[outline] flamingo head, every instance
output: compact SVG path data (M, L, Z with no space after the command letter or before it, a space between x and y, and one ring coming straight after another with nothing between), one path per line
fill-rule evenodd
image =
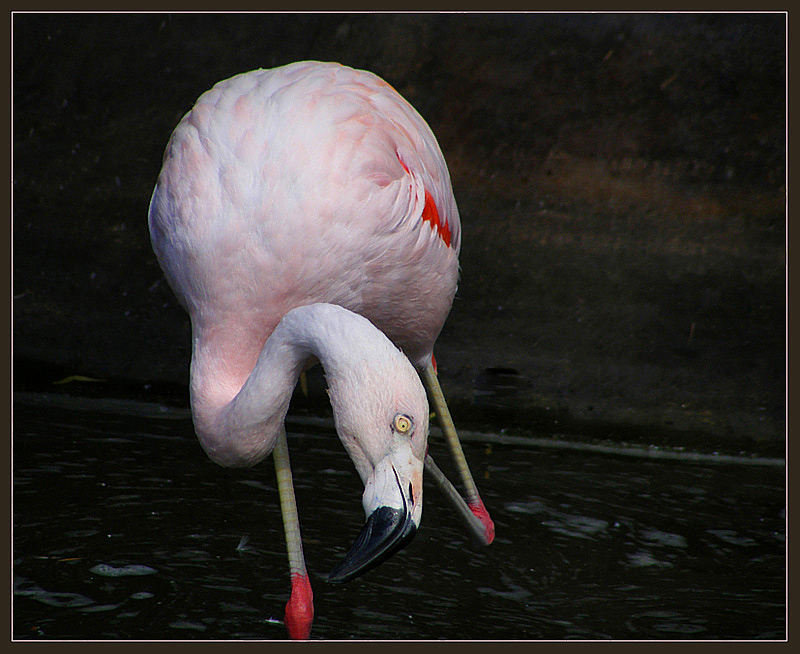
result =
M330 574L329 581L336 583L348 581L372 569L408 544L419 526L422 513L422 483L425 453L427 449L429 408L424 388L415 369L404 355L385 339L375 356L364 358L347 374L333 376L326 371L337 430L364 484L362 502L366 517L366 523L351 550Z

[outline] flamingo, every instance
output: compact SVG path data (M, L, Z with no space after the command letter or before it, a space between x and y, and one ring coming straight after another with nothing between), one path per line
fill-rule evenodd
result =
M447 166L433 133L418 113L387 83L374 74L338 64L308 61L243 73L217 83L199 98L171 134L147 214L152 246L169 285L191 318L190 402L196 435L209 458L223 466L252 466L273 454L289 564L291 593L285 608L285 624L291 639L308 639L313 619L313 595L304 559L284 424L291 395L301 372L319 361L324 369L337 432L364 485L362 503L367 520L353 547L327 578L334 583L346 582L378 565L409 542L421 522L423 469L427 469L478 541L488 545L494 539L494 527L469 470L437 378L433 347L451 307L457 284L461 229ZM463 498L428 455L429 396L464 487Z

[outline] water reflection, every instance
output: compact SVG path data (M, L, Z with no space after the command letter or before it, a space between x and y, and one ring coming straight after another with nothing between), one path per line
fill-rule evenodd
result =
M312 637L334 639L635 639L783 638L785 626L785 523L783 469L643 460L497 444L466 443L465 448L497 526L497 541L487 549L475 547L432 484L426 484L423 526L411 546L366 576L342 587L324 581L362 527L361 486L337 437L327 428L310 429L289 436L304 542L317 607ZM186 413L80 410L19 404L15 407L14 492L14 638L259 639L286 638L281 616L288 593L288 576L273 470L270 461L250 470L225 470L208 461L197 443ZM449 462L437 442L431 446L442 468Z

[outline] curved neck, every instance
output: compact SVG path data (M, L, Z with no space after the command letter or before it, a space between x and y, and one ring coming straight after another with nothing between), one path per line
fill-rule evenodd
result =
M364 348L379 344L394 349L384 335L366 319L336 305L316 304L294 309L286 314L265 343L251 371L246 370L246 357L231 364L236 348L236 343L227 350L216 341L202 333L195 338L191 372L191 402L195 428L201 444L211 459L220 465L235 467L255 465L270 453L283 423L300 372L315 360L320 360L329 381L358 372L359 362L364 359Z

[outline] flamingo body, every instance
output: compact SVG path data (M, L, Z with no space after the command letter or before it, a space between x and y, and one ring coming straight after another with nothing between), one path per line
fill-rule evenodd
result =
M450 310L457 283L460 222L447 168L437 143L427 124L403 98L376 75L335 64L303 62L271 70L257 70L222 81L202 95L172 134L151 204L150 221L153 244L170 284L192 318L194 341L192 390L197 400L217 406L231 400L249 375L266 340L282 317L292 308L318 302L340 305L371 320L420 368L429 361L435 341Z

